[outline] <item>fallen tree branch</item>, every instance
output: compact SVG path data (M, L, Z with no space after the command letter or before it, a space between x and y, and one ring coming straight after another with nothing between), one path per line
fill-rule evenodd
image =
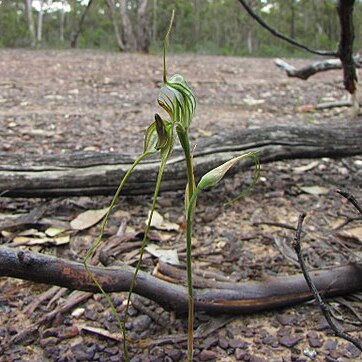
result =
M197 178L211 169L244 152L253 151L257 153L262 163L291 159L328 157L335 158L362 154L362 125L360 121L346 124L329 123L316 125L306 125L284 126L280 125L239 130L211 137L204 141L199 143L194 155L195 174ZM11 197L42 197L72 195L114 194L116 188L135 158L121 154L108 153L80 153L76 154L47 156L30 158L22 155L10 155L4 152L0 157L0 195ZM123 194L141 194L153 192L159 164L158 159L154 158L139 165L123 189ZM184 157L181 151L176 149L165 171L161 187L163 191L184 189L186 182ZM245 170L253 166L253 160L246 159L239 162L235 170Z
M323 72L331 70L337 70L342 69L342 63L340 59L329 59L321 61L317 61L313 63L298 69L281 59L275 59L274 63L278 67L284 71L285 71L288 77L295 77L303 80L307 80L310 77L320 72ZM353 58L357 68L362 68L362 60L361 56L357 56Z
M309 289L302 274L298 275L270 278L266 281L251 281L240 283L225 283L228 287L220 288L195 289L195 306L197 310L212 313L245 313L292 305L313 299L313 295ZM82 264L50 256L10 248L2 246L0 250L0 276L5 276L17 278L95 293L100 291L86 272ZM187 310L188 296L186 288L178 284L173 284L159 279L143 271L139 271L134 292L156 302L165 308L184 314ZM337 296L362 290L362 263L311 272L310 275L319 291L326 296ZM90 268L106 292L113 292L128 291L135 269L126 265L115 268L92 267Z

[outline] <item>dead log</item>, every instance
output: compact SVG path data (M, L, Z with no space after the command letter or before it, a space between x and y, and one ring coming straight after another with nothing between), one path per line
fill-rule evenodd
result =
M358 120L347 124L334 124L328 123L316 125L280 125L257 128L251 128L213 136L198 144L195 152L194 159L196 178L200 177L206 172L235 156L250 151L257 152L262 163L291 159L328 157L337 158L362 154L362 124ZM42 197L72 195L78 195L113 194L121 179L134 160L134 156L121 154L107 153L80 153L68 155L61 155L37 157L30 158L25 155L10 155L3 152L0 156L0 192L2 196L15 197ZM141 194L153 192L159 163L156 157L140 164L125 186L123 194ZM180 149L176 149L166 169L161 189L162 191L184 189L186 183L184 158ZM253 161L245 158L233 171L248 169L253 165Z
M302 273L291 276L273 277L263 281L250 281L239 283L225 283L220 287L219 282L215 288L195 289L195 306L197 310L212 313L223 313L236 314L252 312L292 305L313 299L313 295L310 291ZM82 264L42 254L29 252L2 246L0 250L0 276L4 276L22 279L79 290L98 293L99 291L92 280L86 272ZM139 271L134 289L135 293L154 301L165 308L181 314L186 313L188 300L186 288L179 283L175 284L161 280L143 271ZM311 272L310 275L322 295L326 296L337 296L362 290L362 264L349 265ZM125 265L111 268L97 267L89 267L106 292L128 291L135 269Z

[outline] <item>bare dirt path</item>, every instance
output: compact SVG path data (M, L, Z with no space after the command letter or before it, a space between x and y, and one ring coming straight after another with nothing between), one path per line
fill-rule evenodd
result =
M68 154L80 150L135 154L142 149L144 130L159 110L155 101L162 78L162 60L160 55L123 54L91 51L50 51L0 50L0 152L11 154ZM299 268L283 257L275 243L283 244L293 237L293 230L300 212L305 211L310 215L306 221L304 243L306 257L311 269L347 263L352 251L361 250L360 222L356 221L347 225L348 233L333 230L355 211L333 191L338 187L348 188L361 201L362 156L339 160L329 159L281 162L263 166L261 181L248 197L230 206L224 206L224 201L234 196L251 181L252 173L239 174L201 196L196 216L195 237L195 269L221 279L241 280L260 279L299 272ZM338 100L345 96L340 72L336 71L318 75L306 82L288 78L273 65L273 59L175 55L168 56L169 74L182 73L196 92L198 102L197 113L192 127L193 143L220 131L274 124L314 123L327 120L347 122L347 108L341 108L315 112L312 107L321 101ZM31 328L49 312L72 300L67 291L44 295L51 287L23 281L0 278L0 339L4 361L122 361L120 343L113 339L119 330L103 296L89 296L64 313L56 313L55 317ZM195 360L243 361L344 361L361 359L359 352L347 343L334 337L315 304L309 304L251 315L233 317L198 315ZM186 320L162 309L153 303L139 297L134 300L127 329L134 342L130 346L133 361L180 361L185 359ZM45 207L43 217L29 225L2 230L0 242L15 246L20 232L26 232L32 238L50 226L69 228L69 222L85 210L107 207L109 197L82 197L51 199L12 199L1 197L1 220ZM123 261L135 263L145 217L151 201L149 196L123 197L107 228L105 240L117 242L126 247L105 261L110 265ZM185 262L183 204L183 196L180 191L161 194L157 207L166 220L178 226L168 232L155 228L151 243L177 251L181 264ZM57 247L47 244L21 247L81 261L86 250L99 233L99 226L94 226L83 231L70 233L70 242ZM335 300L333 306L336 314L352 320L345 303L361 313L359 296ZM144 268L152 273L159 260L147 252ZM120 313L124 312L125 293L111 295ZM361 337L361 324L344 324L344 328ZM25 310L41 297L45 297L33 311ZM295 65L306 65L308 60L290 60ZM21 338L15 339L23 331L30 331ZM121 236L130 235L126 242Z

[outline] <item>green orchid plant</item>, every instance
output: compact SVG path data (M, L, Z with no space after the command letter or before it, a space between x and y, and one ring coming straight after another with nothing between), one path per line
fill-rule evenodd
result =
M123 336L123 345L125 360L129 361L125 324L127 320L131 296L137 279L137 275L141 265L151 225L152 218L155 208L165 167L167 162L171 155L177 137L181 145L185 156L187 177L187 182L185 200L186 228L186 246L187 254L186 259L187 271L188 305L188 360L192 362L193 354L194 295L192 277L192 228L197 198L204 189L212 187L219 183L230 168L242 158L251 157L255 164L255 173L252 184L246 191L250 190L258 180L261 166L255 153L249 153L236 157L205 174L196 186L193 167L193 157L189 140L189 130L194 114L196 106L195 97L190 87L183 77L177 74L167 80L166 61L166 48L174 17L173 11L168 30L164 39L163 52L163 83L157 100L160 107L168 113L169 119L164 119L156 112L154 120L146 130L143 153L139 155L123 178L110 204L109 209L103 220L99 236L87 253L83 263L87 272L106 299L118 323ZM108 219L120 195L123 186L138 164L147 157L158 152L160 156L160 164L155 186L152 203L141 246L138 261L128 294L125 317L121 320L110 297L104 290L88 266L88 262L101 243ZM245 192L237 197L240 198Z

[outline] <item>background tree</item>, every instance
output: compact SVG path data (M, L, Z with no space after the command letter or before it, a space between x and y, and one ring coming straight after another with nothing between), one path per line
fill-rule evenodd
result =
M146 52L150 50L157 51L161 50L162 38L172 9L176 9L176 21L171 44L171 51L194 52L209 54L272 56L307 56L303 52L286 44L260 28L239 5L238 0L96 0L89 6L89 2L79 0L0 0L0 46L4 47L35 46L36 28L41 27L41 42L43 47L63 47L68 44L83 48L99 48L113 50L141 51ZM270 24L281 32L299 40L313 48L336 49L339 38L338 18L336 11L336 0L313 1L309 0L248 0L249 5ZM355 2L354 20L356 35L360 34L360 24L362 20L362 2ZM82 25L74 45L74 37L79 29L81 15L86 13ZM361 37L356 36L355 49L360 49ZM43 1L43 16L40 10ZM43 20L34 24L38 18Z

